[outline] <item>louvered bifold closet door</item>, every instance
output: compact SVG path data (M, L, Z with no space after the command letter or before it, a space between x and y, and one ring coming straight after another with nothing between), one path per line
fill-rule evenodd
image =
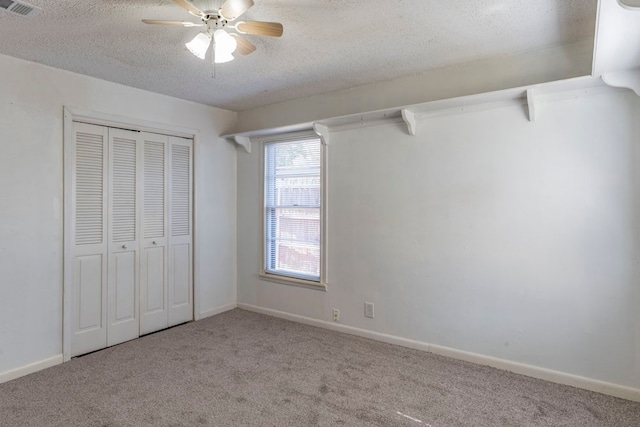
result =
M71 212L73 228L72 237L73 256L72 311L71 357L106 347L107 337L107 199L106 195L108 144L108 130L104 127L73 122L73 135L71 151L72 189L71 195L73 208Z
M192 251L192 225L192 140L175 137L169 137L169 230L168 253L169 317L169 326L193 320Z
M111 346L135 338L139 337L139 227L139 217L138 213L142 191L138 173L140 169L142 144L139 139L139 133L117 129L109 129L109 181L110 185L109 198L109 242L108 293L108 322L107 345Z
M142 224L143 232L141 252L140 295L140 334L142 335L166 328L168 324L167 248L168 223L167 206L167 183L168 179L167 166L168 151L167 147L168 137L155 134L142 134L143 144L143 161L142 176L144 193L142 211Z

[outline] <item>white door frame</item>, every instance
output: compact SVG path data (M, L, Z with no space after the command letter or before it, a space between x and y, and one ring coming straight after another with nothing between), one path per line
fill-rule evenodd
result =
M195 178L197 165L196 161L199 144L198 140L199 130L126 117L96 112L64 106L63 134L64 158L63 190L64 194L63 247L63 299L62 338L63 360L68 361L71 357L72 315L71 300L72 296L73 266L73 226L71 222L73 205L72 204L72 162L75 152L73 148L73 122L81 122L115 128L121 128L193 139L193 173L192 177L193 193L193 227L192 231L193 247L192 269L193 275L193 319L198 321L200 312L199 291L199 283L195 266L197 246L196 230L197 224L197 184Z

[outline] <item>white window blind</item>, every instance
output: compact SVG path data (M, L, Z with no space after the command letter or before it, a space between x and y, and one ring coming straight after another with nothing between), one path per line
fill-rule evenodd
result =
M315 138L280 142L272 142L265 145L265 272L280 275L316 281L320 281L321 261L321 203L322 199L321 176L321 141Z

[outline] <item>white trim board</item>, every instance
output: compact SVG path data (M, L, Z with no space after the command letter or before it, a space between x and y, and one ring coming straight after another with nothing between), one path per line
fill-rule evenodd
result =
M304 324L371 339L378 341L428 352L481 365L485 365L495 368L551 382L583 389L633 401L640 402L640 389L638 389L543 368L498 358L408 339L340 324L247 304L239 303L238 308Z
M10 381L29 374L54 366L58 365L63 363L63 354L58 354L58 355L51 357L35 362L4 372L0 372L0 384L6 382Z
M104 126L108 127L123 128L139 131L186 138L192 138L199 133L198 129L187 128L158 122L153 122L145 120L87 110L64 106L64 113L65 117L70 116L72 121L80 122Z
M200 312L195 318L195 321L199 320L229 311L237 308L237 303L231 303L224 305L220 306Z

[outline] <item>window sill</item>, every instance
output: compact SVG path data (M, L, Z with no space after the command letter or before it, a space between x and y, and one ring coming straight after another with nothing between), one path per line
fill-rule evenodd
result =
M266 281L304 288L321 291L326 291L327 287L327 283L317 282L278 275L263 273L259 274L259 278Z

